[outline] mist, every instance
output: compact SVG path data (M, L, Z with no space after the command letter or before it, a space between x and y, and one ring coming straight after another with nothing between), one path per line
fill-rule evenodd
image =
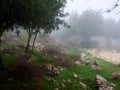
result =
M70 12L70 16L66 19L66 21L70 27L71 28L67 28L62 26L61 25L58 31L54 31L50 34L50 38L51 37L57 41L58 43L63 45L72 47L77 48L89 48L87 49L96 48L101 48L110 49L114 49L119 51L120 49L119 45L120 43L120 19L119 14L115 14L115 11L117 12L119 10L112 11L114 12L107 13L109 12L102 12L108 9L106 8L107 7L102 8L98 5L98 7L96 6L89 5L87 1L81 1L82 4L83 2L87 5L90 6L92 7L90 7L86 9L82 11L81 12L78 8L79 7L84 8L85 6L83 4L83 7L81 6L77 6L73 7L69 8L68 7L70 7L69 5L73 5L70 2L67 8L65 9ZM77 5L77 3L75 2L79 2L80 5L80 2L78 1L77 0L72 3ZM104 5L108 6L108 1L107 4ZM110 5L114 3L113 2L110 3ZM72 11L75 10L74 12ZM97 7L97 10L96 8Z

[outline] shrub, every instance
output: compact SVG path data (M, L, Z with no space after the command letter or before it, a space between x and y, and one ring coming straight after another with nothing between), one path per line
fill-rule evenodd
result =
M10 76L11 76L16 80L29 80L39 78L42 76L42 71L40 67L41 66L31 64L27 62L21 61L23 62L19 62L15 65L13 70L11 71Z

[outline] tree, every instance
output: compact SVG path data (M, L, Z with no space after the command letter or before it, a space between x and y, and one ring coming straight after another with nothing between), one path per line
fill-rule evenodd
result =
M64 7L66 2L64 1L66 0L53 0L50 2L47 0L42 1L42 0L38 2L37 5L34 6L36 6L34 16L28 23L29 24L25 24L25 27L28 33L28 40L26 48L27 51L29 49L29 45L31 37L33 34L34 33L35 35L32 46L33 47L38 33L41 29L42 31L43 29L44 33L49 33L53 30L57 30L58 29L60 24L65 25L67 25L61 17L65 17L67 14L68 13L64 13Z
M1 0L0 3L1 8L0 9L0 39L4 31L8 30L13 28L14 25L16 25L24 27L27 31L29 36L28 39L28 43L27 45L29 49L29 42L31 37L33 33L38 33L40 29L44 29L45 31L45 33L51 32L54 28L55 29L59 27L59 24L65 24L63 19L60 17L63 17L67 15L64 13L64 9L66 2L66 0L50 0L52 1L46 0Z
M60 40L65 40L63 41L70 45L74 47L77 46L75 47L80 47L82 46L84 48L89 48L94 44L92 43L96 43L93 45L97 44L96 42L92 41L93 38L101 35L103 31L103 27L104 21L103 16L100 14L96 14L98 13L92 10L87 10L81 15L77 14L76 12L72 14L67 23L69 23L69 24L71 28L69 29L61 28L65 30L64 31L60 33L61 32L58 32L58 34L55 36L59 37L59 33L61 35L61 38L59 39L58 37L59 41Z
M25 23L30 21L30 20L34 15L34 10L33 12L34 4L35 3L37 3L37 0L1 0L0 3L0 7L1 5L0 10L0 40L1 38L1 37L4 31L11 29L14 29L14 26L18 25L19 26L23 26Z
M102 14L95 14L98 13L92 10L85 10L87 11L83 12L83 14L79 16L76 20L72 21L71 20L70 26L71 24L71 29L70 29L72 33L73 35L74 33L74 38L79 40L79 41L83 47L88 48L89 48L91 47L90 43L91 45L90 41L91 43L91 38L96 36L100 35L102 29L102 25L104 21L102 16L100 15Z

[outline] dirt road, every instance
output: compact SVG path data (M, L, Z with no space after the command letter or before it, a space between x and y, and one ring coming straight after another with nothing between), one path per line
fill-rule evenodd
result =
M110 51L103 49L94 49L90 50L87 50L93 55L99 57L106 60L107 61L111 62L115 64L120 64L120 53L118 53L114 51Z

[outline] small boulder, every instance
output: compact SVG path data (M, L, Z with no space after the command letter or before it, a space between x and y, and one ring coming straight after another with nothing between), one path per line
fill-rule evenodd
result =
M52 76L59 75L59 73L58 69L51 64L46 64L42 66L43 71L47 74Z
M30 55L32 56L28 59L28 62L31 62L35 60L35 59L34 55Z
M71 80L69 79L66 81L69 83L71 83Z
M103 69L101 67L93 65L91 65L91 68L94 70L98 70L102 71Z
M59 90L59 88L55 88L54 90Z
M117 80L120 80L120 72L115 72L115 74L114 72L110 78Z
M80 61L76 61L75 63L76 65L80 65Z
M81 82L79 82L80 84L84 89L85 90L87 90L87 85L85 83Z
M61 83L61 88L65 88L66 87L64 83Z
M47 80L53 82L57 81L55 79L50 77L46 77Z
M90 64L92 65L99 66L99 64L95 61Z
M86 60L82 60L82 64L85 65L89 65L90 63L90 61Z
M113 85L106 80L102 77L100 75L96 75L95 82L96 82L96 86L98 90L114 90L114 89Z
M74 78L78 78L78 76L75 72L73 75Z

